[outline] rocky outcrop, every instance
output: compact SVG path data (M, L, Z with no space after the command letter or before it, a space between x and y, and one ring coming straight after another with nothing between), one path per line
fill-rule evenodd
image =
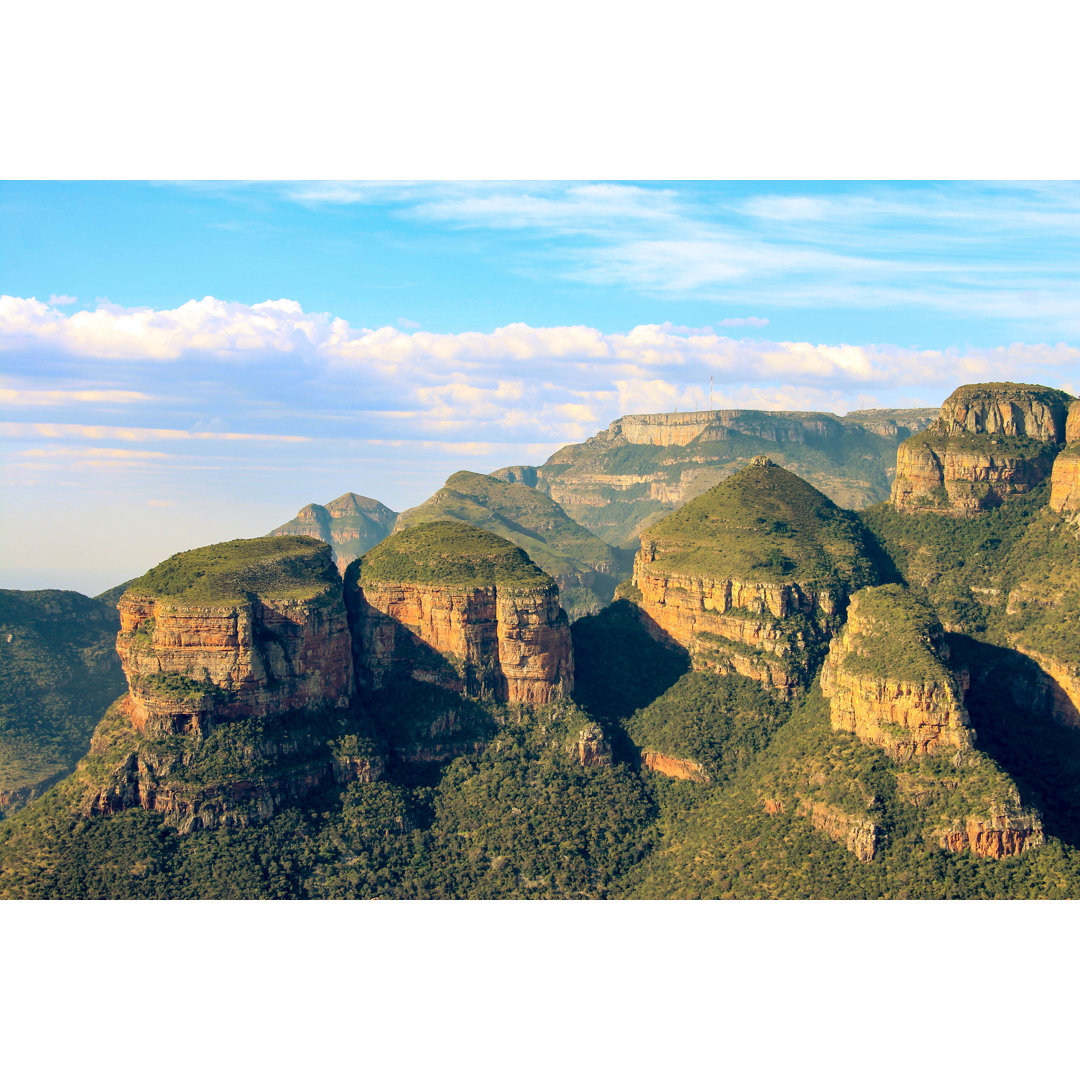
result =
M548 704L572 693L573 661L568 619L560 605L558 587L519 549L497 535L457 521L441 520L420 524L393 535L347 572L346 591L355 642L358 677L364 685L377 689L399 675L471 695L509 702Z
M1080 442L1080 398L1070 403L1069 409L1066 420L1066 442L1070 444Z
M1054 460L1054 448L1009 439L950 437L924 433L902 444L897 451L897 466L891 497L892 505L901 512L934 513L958 517L973 517L1000 504L1009 497L1029 492L1050 474Z
M563 447L535 470L516 467L493 474L543 491L563 507L568 515L610 544L623 547L634 544L641 530L737 471L755 454L765 451L845 507L861 507L886 499L894 469L896 448L902 439L924 427L938 410L869 410L842 417L824 413L732 409L624 416L584 443Z
M939 416L932 429L946 436L981 434L1023 437L1054 444L1066 441L1066 420L1073 397L1064 391L1032 384L1008 383L967 384L956 389L942 405Z
M275 529L268 536L300 535L314 538L330 545L333 550L335 562L340 573L353 561L387 537L395 525L398 515L379 501L349 492L324 505L311 503L302 508L294 519Z
M960 751L973 745L969 718L963 703L963 683L943 663L949 657L941 627L933 613L899 587L890 585L861 591L851 598L845 630L832 643L820 679L823 693L830 703L832 729L849 732L900 760L944 750Z
M328 590L311 600L257 596L243 603L219 605L181 601L129 591L119 601L121 628L116 643L133 701L132 720L137 729L152 735L206 732L213 723L240 717L264 717L284 712L347 706L353 689L352 647L341 591Z
M1017 651L1036 663L1045 678L1044 689L1048 694L1050 713L1058 723L1080 728L1080 661L1072 657L1057 657L1038 651L1023 641L1014 639L1012 644Z
M1069 446L1059 454L1054 463L1051 478L1050 508L1073 520L1080 515L1080 443Z
M924 431L899 446L891 497L892 505L901 512L942 514L958 517L972 517L1001 504L1005 499L1031 491L1050 474L1059 445L1065 440L1071 396L1060 390L1024 384L996 383L960 386L943 404L939 417Z
M568 748L571 757L584 767L609 767L612 763L612 753L610 744L599 724L589 724L579 730Z
M508 589L501 594L497 586L466 589L424 584L371 582L359 585L354 602L358 660L361 678L377 689L395 672L462 692L501 701L547 704L570 693L573 686L573 666L568 622L560 607L556 586L518 596Z
M641 759L645 768L659 773L670 778L695 781L701 783L710 783L710 777L700 764L689 759L678 758L655 751L643 750L641 754Z
M992 814L985 818L969 818L963 828L958 828L946 833L941 839L941 846L952 852L969 851L979 857L998 859L1023 853L1041 846L1044 842L1043 826L1036 815L1022 814Z
M842 590L821 590L795 582L781 584L713 579L705 576L652 572L649 565L657 559L657 546L645 540L635 565L633 583L640 591L640 605L653 626L688 650L695 669L747 676L788 698L803 686L802 663L811 644L819 643L823 635L807 631L809 625L838 623L843 601ZM805 615L813 622L788 626L783 622L791 615Z
M876 569L863 553L861 528L813 487L759 455L746 468L643 533L632 577L636 600L656 637L673 640L688 650L695 670L740 675L755 679L784 698L806 688L808 677L843 618L848 588L876 580Z
M799 801L795 811L796 815L809 818L811 827L824 833L834 840L842 844L861 861L872 861L877 849L877 826L868 818L846 812L840 808L825 802L805 799Z

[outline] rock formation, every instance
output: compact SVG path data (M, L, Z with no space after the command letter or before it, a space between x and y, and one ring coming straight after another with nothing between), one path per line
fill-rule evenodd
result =
M960 387L944 402L938 419L925 431L910 438L899 447L891 497L892 505L901 512L944 514L957 517L971 517L1000 504L1004 499L1030 491L1049 475L1060 443L1065 441L1070 395L1052 388L1022 384L994 383Z
M850 732L901 760L941 750L965 750L973 744L960 680L944 665L949 656L942 629L934 613L899 586L887 585L860 591L850 598L844 632L833 640L821 677L822 692L830 701L832 729Z
M803 688L829 637L840 625L849 590L877 581L877 571L868 553L860 523L793 474L760 456L742 471L643 532L633 577L638 603L653 627L689 650L695 670L741 674L754 679L788 698Z
M845 507L861 507L886 498L894 469L896 448L902 439L922 429L938 412L933 410L869 410L840 417L825 413L725 410L624 416L584 443L563 447L540 467L513 466L495 473L500 478L526 484L550 495L573 518L608 543L617 546L634 545L641 530L729 476L764 451Z
M153 736L181 733L206 733L212 723L242 717L265 717L281 713L347 706L352 692L353 676L351 641L338 577L325 544L297 537L290 540L238 541L176 556L129 587L118 604L121 622L117 646L132 699L132 721L137 729ZM240 578L214 589L203 575L191 589L169 587L168 577L188 563L221 559L220 577L239 572Z
M710 777L702 766L698 763L688 759L683 759L655 751L643 750L641 754L641 761L646 768L659 773L670 778L696 781L702 783L710 783Z
M557 586L520 550L496 535L459 522L435 521L396 533L353 567L346 578L346 593L353 619L358 672L363 683L379 689L394 675L404 675L458 691L502 701L547 704L572 692L573 667L568 620L560 606Z
M1071 519L1076 519L1080 514L1080 442L1068 446L1059 454L1054 463L1051 478L1050 508Z
M521 548L559 587L560 601L571 619L596 612L612 600L616 584L624 577L629 567L624 553L611 548L570 517L551 497L524 484L461 470L449 477L443 487L424 503L399 515L393 532L430 521L447 520L462 521L495 534Z
M395 525L398 515L379 501L349 492L325 505L311 503L299 510L295 518L268 534L274 536L298 535L311 537L330 545L333 550L335 562L340 573L353 561L387 537Z
M1034 814L992 814L985 818L969 818L963 828L958 828L945 834L941 840L942 846L951 851L958 852L966 850L979 857L999 859L1008 856L1019 855L1044 844L1044 835L1041 823Z
M99 726L80 772L88 788L82 809L90 816L135 806L158 811L181 830L264 821L280 807L340 778L371 779L382 769L379 755L350 746L335 756L326 750L332 736L341 734L353 690L352 646L340 581L327 545L307 537L274 537L230 542L175 555L133 583L118 602L121 624L116 643L130 692Z

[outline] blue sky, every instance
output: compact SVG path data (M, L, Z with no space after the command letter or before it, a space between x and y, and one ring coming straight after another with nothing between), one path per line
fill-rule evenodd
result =
M355 490L400 510L424 500L452 470L543 461L557 446L586 437L627 412L703 407L711 374L717 405L831 410L938 403L958 383L994 378L1044 382L1080 392L1080 184L750 183L272 184L0 183L0 453L3 457L1 565L4 587L73 587L92 592L134 575L178 549L268 530L306 504Z

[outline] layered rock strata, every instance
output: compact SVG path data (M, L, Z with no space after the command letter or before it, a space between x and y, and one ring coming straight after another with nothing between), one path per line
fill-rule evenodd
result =
M499 701L547 704L570 694L573 688L573 663L568 620L559 603L558 587L530 561L524 552L495 535L458 522L439 521L415 526L391 537L348 572L345 588L353 620L359 676L366 686L381 688L393 675L404 675L450 689Z
M942 514L958 517L974 517L1011 497L1031 491L1050 474L1058 448L1066 439L1071 396L1060 390L1024 384L998 383L960 386L943 404L938 419L925 431L910 438L899 447L891 497L892 505L901 512Z
M1076 519L1080 514L1080 443L1068 446L1060 453L1054 462L1051 479L1050 509L1072 519Z
M695 670L748 676L787 698L805 688L809 672L842 619L848 588L876 580L876 568L863 556L861 530L819 492L762 456L741 472L643 533L632 576L638 603L657 637L672 639L688 650Z
M944 665L948 655L941 626L931 611L895 585L863 590L851 597L844 632L833 640L821 674L821 689L830 703L832 729L846 731L902 760L947 749L964 750L973 744L961 681Z
M352 647L344 604L338 587L309 599L254 597L241 603L217 604L190 603L128 590L118 604L122 626L116 642L133 703L132 721L137 729L151 735L206 732L210 724L240 717L264 717L284 712L347 706L353 685Z
M979 857L999 859L1009 856L1019 855L1041 846L1045 842L1042 824L1034 814L992 814L985 818L969 818L963 827L946 833L941 840L941 845L949 851L958 852L967 850Z
M851 814L829 803L807 799L802 799L797 805L795 812L797 816L809 818L811 827L824 833L832 839L842 844L860 861L872 861L877 849L877 826L867 818Z
M377 754L360 751L355 739L338 754L327 749L334 736L342 734L354 688L352 644L340 581L327 545L305 537L277 537L216 545L175 556L133 583L118 602L121 624L116 644L130 692L97 728L88 758L79 766L88 789L83 809L90 816L134 807L157 811L182 831L266 820L282 805L304 798L322 785L375 778L383 765Z

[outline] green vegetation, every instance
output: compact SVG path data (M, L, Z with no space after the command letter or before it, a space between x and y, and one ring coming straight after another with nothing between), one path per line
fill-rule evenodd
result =
M135 680L135 689L144 696L167 699L179 706L189 706L193 708L207 708L216 703L226 701L228 693L208 679L199 680L174 672L137 676Z
M656 546L656 558L649 570L690 574L706 574L718 579L773 582L796 582L823 587L842 587L852 590L880 580L882 570L876 563L873 545L856 515L840 509L816 489L787 470L771 465L750 465L646 530L642 539Z
M191 603L229 605L245 603L252 596L310 601L328 592L340 582L328 546L309 537L291 536L236 540L183 552L172 556L130 584L131 593Z
M435 521L418 525L393 535L370 551L359 561L359 580L361 585L381 582L441 585L469 589L495 586L506 592L530 592L551 587L551 579L533 563L526 553L503 538L465 523L454 521Z
M112 607L78 593L56 590L27 591L0 590L0 815L17 806L71 769L88 747L93 728L107 707L126 687L114 647L120 619Z
M964 432L956 435L945 435L931 428L913 436L904 444L912 448L923 448L931 450L939 457L950 449L961 449L965 452L984 454L999 460L1003 458L1023 460L1029 460L1044 457L1052 458L1055 452L1054 448L1045 442L1026 436Z
M1001 505L969 519L944 516L898 513L887 502L861 511L859 516L881 545L910 589L929 601L947 627L986 637L1003 613L1009 587L1011 551L1048 502L1049 484L1048 480L1029 493L1010 497Z
M940 621L929 606L900 585L890 584L860 591L853 599L859 620L871 624L865 632L855 632L850 621L845 635L849 648L841 666L854 675L868 675L883 679L921 683L933 682L952 683L953 677L939 656L943 633Z
M688 672L648 706L635 712L624 724L630 737L639 747L682 759L689 759L702 766L713 783L724 783L742 771L768 743L771 736L788 717L790 709L752 680L736 675L725 676Z
M623 553L607 545L567 515L553 499L529 486L461 470L448 478L443 488L422 505L402 513L397 520L397 530L427 522L447 520L462 521L502 537L524 550L536 565L559 583L561 602L571 618L597 611L611 600L617 577L626 560Z

